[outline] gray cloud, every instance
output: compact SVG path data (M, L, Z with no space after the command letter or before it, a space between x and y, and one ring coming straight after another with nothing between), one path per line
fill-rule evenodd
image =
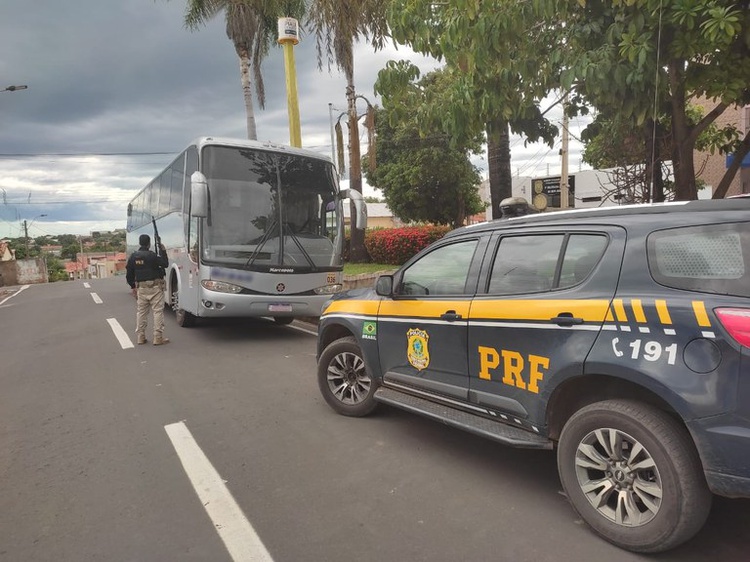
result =
M35 234L86 233L93 229L124 228L126 202L196 136L244 137L246 120L237 59L221 16L200 31L190 32L183 27L184 0L163 1L39 0L32 2L6 0L0 25L0 89L12 84L28 84L28 90L0 94L0 235L20 236L20 221L47 214L34 222ZM318 69L314 38L304 36L295 53L303 146L331 155L328 103L345 108L345 80L336 70ZM283 55L275 48L263 64L267 101L265 111L255 107L259 139L288 144L289 138ZM355 61L355 77L359 92L376 102L372 89L378 70L391 58L413 58L427 70L437 65L402 48L375 53L366 45L359 45ZM540 159L537 147L524 147L522 142L513 147L515 169ZM479 168L486 168L486 157L474 159Z

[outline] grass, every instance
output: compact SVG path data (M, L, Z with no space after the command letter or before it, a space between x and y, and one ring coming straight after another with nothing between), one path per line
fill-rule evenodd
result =
M395 265L368 263L345 263L343 271L345 275L356 275L366 273L372 273L382 271L393 271L399 268Z

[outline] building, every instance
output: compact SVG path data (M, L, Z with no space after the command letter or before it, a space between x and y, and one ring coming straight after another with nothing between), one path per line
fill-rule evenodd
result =
M10 261L15 260L15 252L9 246L8 242L4 241L0 241L0 261Z
M367 203L367 229L380 228L395 228L404 226L404 222L394 216L392 212L388 207L386 203ZM350 226L350 205L345 203L344 207L345 227Z
M104 278L113 277L119 275L124 275L127 261L127 254L124 252L86 252L78 254L76 261L71 261L64 263L70 279L93 278Z
M731 156L694 151L694 164L697 177L705 182L712 192L718 186L726 171L731 160ZM750 132L750 105L742 107L738 106L730 107L717 118L715 125L720 128L727 126L735 126L743 136ZM731 183L726 195L727 197L744 193L750 193L750 154L743 161L743 165ZM704 114L709 112L718 104L717 100L694 100L695 104L703 108Z

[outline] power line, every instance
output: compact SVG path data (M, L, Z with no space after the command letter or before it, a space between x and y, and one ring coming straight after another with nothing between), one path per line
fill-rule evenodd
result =
M172 151L167 152L159 151L155 151L153 152L102 152L98 153L92 152L66 153L0 153L0 158L26 158L49 157L71 157L106 156L153 156L174 155L179 153Z

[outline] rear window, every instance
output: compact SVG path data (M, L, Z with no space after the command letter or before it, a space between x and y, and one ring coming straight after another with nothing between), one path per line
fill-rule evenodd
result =
M727 224L677 228L652 233L648 239L648 249L649 265L653 278L660 284L670 287L708 293L732 295L750 297L750 281L746 265L750 248L750 223Z

